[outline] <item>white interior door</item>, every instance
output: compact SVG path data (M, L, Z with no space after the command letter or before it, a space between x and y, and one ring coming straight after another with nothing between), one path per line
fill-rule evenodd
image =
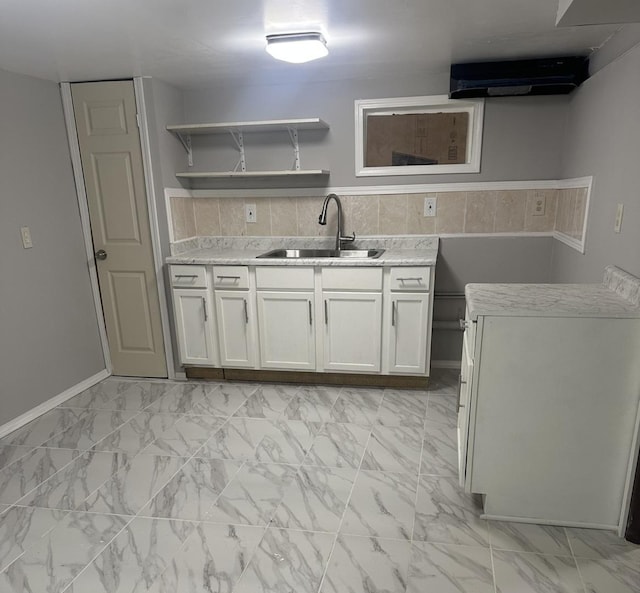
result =
M71 84L73 104L90 217L92 236L108 341L114 374L132 376L167 377L167 372L144 179L133 81L115 81Z

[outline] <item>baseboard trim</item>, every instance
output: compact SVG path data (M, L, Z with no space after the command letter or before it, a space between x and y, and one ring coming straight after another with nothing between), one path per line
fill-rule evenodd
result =
M518 523L551 525L556 526L574 528L594 529L612 531L617 531L618 527L611 525L595 523L568 521L561 521L553 519L529 518L525 517L502 515L497 515L481 513L480 518L492 521L505 521Z
M380 375L337 373L318 373L298 371L248 370L240 369L193 367L186 367L186 374L189 379L201 379L243 381L254 381L284 383L294 383L328 385L336 385L417 389L426 389L428 382L428 377L420 376L389 375Z
M1 426L0 427L0 438L20 428L40 416L101 381L111 375L111 374L106 368L98 373L67 389L63 392L53 397Z
M431 360L431 368L457 369L461 369L461 364L460 360Z

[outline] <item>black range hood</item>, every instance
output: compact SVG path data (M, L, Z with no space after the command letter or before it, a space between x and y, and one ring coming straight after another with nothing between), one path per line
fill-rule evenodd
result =
M588 57L560 57L509 61L455 64L451 66L450 90L449 97L453 99L508 96L533 95L568 94L588 78Z

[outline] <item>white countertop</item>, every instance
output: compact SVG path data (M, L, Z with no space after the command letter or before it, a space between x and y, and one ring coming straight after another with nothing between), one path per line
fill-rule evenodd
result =
M468 284L465 289L466 302L472 321L483 315L506 316L575 317L640 318L640 307L622 296L604 284Z
M435 265L438 252L437 248L429 249L388 249L378 258L298 258L294 259L276 258L256 258L269 250L261 249L230 249L202 248L187 251L166 258L166 262L170 264L236 265L267 266L344 266L349 267L414 266L424 266Z

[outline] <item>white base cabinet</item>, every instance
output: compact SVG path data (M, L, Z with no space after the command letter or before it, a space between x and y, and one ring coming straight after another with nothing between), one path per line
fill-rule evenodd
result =
M176 324L176 330L181 361L185 364L192 365L217 366L219 362L216 344L217 338L215 334L215 329L213 313L210 301L210 292L206 289L187 289L173 289L174 309Z
M382 293L371 293L323 292L324 336L324 369L330 371L378 373L381 368L382 319Z
M428 294L400 293L401 294L392 293L389 304L390 308L391 325L389 343L389 372L400 374L424 374L427 369L428 328L430 324L430 299Z
M257 296L259 338L260 344L260 366L265 369L273 369L314 371L316 367L315 328L315 314L313 293L258 291Z
M249 291L215 290L215 296L220 352L221 366L232 368L255 368L254 308Z

